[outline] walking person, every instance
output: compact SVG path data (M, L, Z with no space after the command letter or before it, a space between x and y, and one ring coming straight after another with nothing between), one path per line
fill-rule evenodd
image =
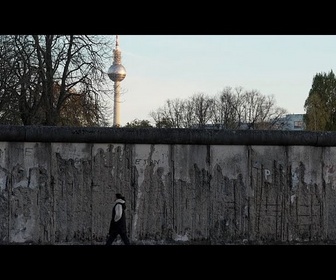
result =
M113 206L112 211L112 216L109 229L109 234L106 241L106 245L111 245L119 234L122 240L125 245L130 245L130 242L128 236L127 237L126 220L125 211L126 207L125 198L120 193L116 193L116 199Z

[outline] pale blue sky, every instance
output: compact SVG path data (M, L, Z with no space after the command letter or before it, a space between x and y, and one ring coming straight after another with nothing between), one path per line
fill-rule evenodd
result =
M276 105L286 109L289 114L304 114L304 103L309 94L314 76L318 73L324 73L335 72L336 58L336 35L119 35L119 46L122 56L122 65L126 68L127 75L121 83L122 90L120 113L122 126L136 119L153 121L149 114L165 104L168 99L187 99L198 93L214 96L220 93L226 87L241 87L245 90L257 90L263 95L275 97ZM111 43L115 44L115 36L111 36ZM112 62L107 63L106 70L111 66Z

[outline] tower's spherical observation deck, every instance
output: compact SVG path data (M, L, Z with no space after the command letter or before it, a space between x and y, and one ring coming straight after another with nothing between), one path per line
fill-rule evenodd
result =
M126 71L123 65L119 64L114 64L109 68L107 73L110 79L115 82L116 81L121 81L125 78L126 74Z

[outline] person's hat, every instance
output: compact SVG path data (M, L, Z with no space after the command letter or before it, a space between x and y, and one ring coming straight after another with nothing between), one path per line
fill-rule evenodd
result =
M122 195L123 194L117 193L116 194L116 198L119 199L124 199Z

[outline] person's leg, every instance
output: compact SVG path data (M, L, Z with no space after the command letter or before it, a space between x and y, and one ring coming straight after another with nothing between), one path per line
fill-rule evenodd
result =
M128 237L125 231L122 231L119 233L122 240L125 245L130 245L130 242Z
M106 242L106 245L111 245L116 238L118 233L117 231L112 231L109 235Z

